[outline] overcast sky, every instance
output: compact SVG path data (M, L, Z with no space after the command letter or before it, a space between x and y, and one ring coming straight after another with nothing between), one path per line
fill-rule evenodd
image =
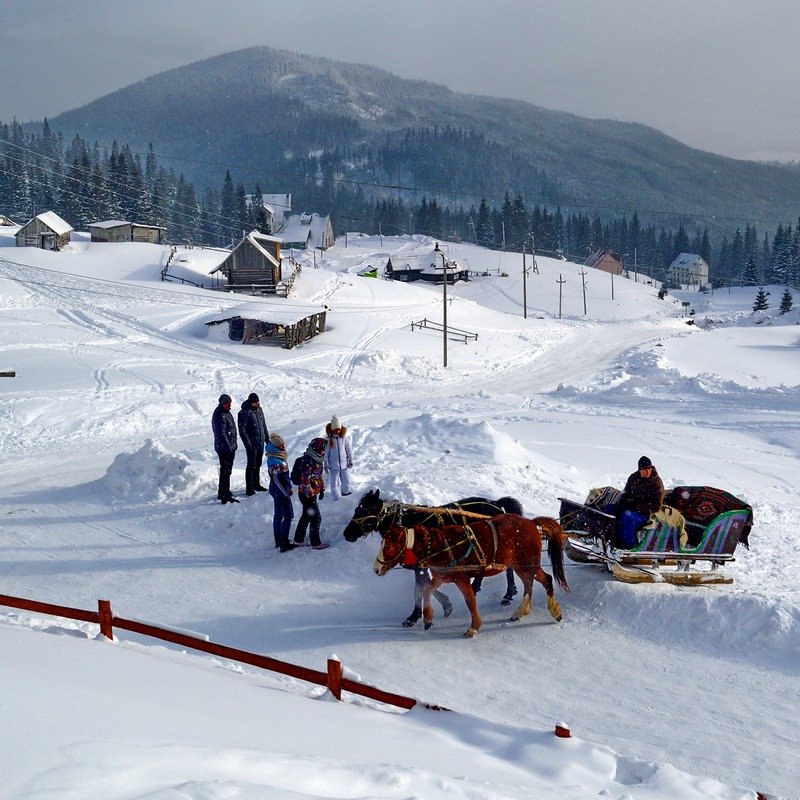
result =
M0 121L40 119L75 107L165 69L253 45L267 45L330 58L375 65L405 77L432 80L459 91L515 98L589 117L602 117L647 123L695 147L740 158L800 160L800 0L398 0L192 0L138 0L130 3L119 0L15 0L3 3L0 15Z

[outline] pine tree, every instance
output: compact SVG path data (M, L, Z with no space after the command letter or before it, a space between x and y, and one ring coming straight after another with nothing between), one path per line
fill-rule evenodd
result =
M751 255L747 261L742 280L744 286L755 286L759 284L759 278L756 265L755 260Z
M791 310L793 306L793 296L787 285L784 291L781 300L779 308L780 314L784 314Z
M753 312L762 311L766 311L769 307L768 294L762 285L757 293L753 307Z

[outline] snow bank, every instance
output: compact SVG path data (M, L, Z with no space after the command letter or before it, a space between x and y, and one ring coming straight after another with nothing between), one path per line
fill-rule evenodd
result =
M116 504L172 502L193 497L208 490L208 474L202 475L186 455L169 451L157 440L147 439L140 449L132 453L120 453L109 467L100 482L107 492L111 501Z

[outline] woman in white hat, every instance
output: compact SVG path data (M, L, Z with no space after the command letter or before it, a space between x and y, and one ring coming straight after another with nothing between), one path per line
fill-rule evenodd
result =
M348 429L341 424L338 418L335 414L326 426L327 448L325 465L330 474L329 488L334 500L338 500L340 496L346 496L351 494L349 471L353 464L351 440Z

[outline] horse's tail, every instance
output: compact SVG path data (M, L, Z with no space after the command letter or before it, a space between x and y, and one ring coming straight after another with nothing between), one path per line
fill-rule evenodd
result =
M514 498L509 496L505 496L498 499L495 504L501 508L506 513L524 516L523 512L523 508L520 502Z
M563 550L567 537L565 532L557 520L547 517L542 517L535 519L542 533L548 536L548 553L551 563L554 577L560 586L566 591L570 591L565 575Z

